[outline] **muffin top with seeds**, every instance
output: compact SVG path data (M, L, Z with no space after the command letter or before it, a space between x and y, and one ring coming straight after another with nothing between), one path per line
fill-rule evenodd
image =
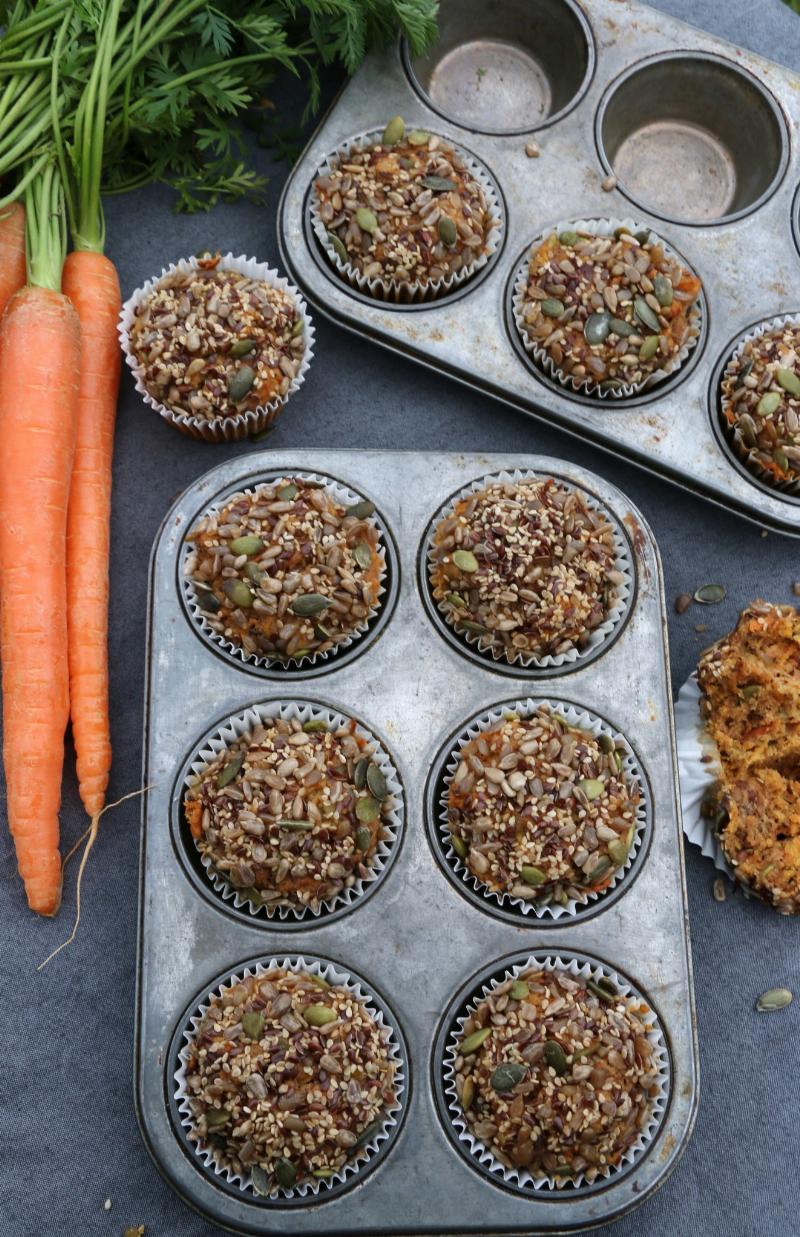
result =
M186 272L178 270L164 276L138 304L130 331L130 348L137 362L142 383L153 398L171 410L205 420L235 416L286 395L292 380L300 370L305 347L302 318L292 298L284 291L234 270L219 267L220 255L199 261L196 269Z
M439 522L434 532L430 576L434 596L447 621L460 630L479 636L481 645L510 660L561 653L587 645L592 633L607 617L625 577L617 567L612 525L604 514L588 505L581 494L549 478L509 482L498 481L456 502L451 513Z
M380 598L385 560L379 529L371 518L375 506L366 499L346 507L322 484L298 477L285 477L229 497L223 507L206 515L186 537L191 549L183 569L193 588L194 598L208 625L223 638L242 647L246 653L286 663L326 652L365 627Z
M395 1067L387 1048L389 1030L379 1025L363 1001L342 986L331 986L317 975L274 968L259 976L248 977L214 995L191 1039L186 1066L186 1087L193 1119L192 1137L212 1153L219 1166L250 1176L258 1194L290 1189L307 1177L326 1178L341 1170L348 1160L357 1160L396 1106Z
M636 833L636 810L640 797L638 785L630 782L622 770L623 747L606 734L595 736L542 707L528 718L511 713L470 740L459 751L460 760L447 790L447 813L453 846L478 882L497 892L543 905L550 903L585 902L588 895L607 886L627 858Z
M544 350L559 373L570 378L574 384L610 389L640 384L672 362L690 338L690 324L701 287L699 280L663 249L663 245L650 234L632 234L623 230L609 236L571 230L548 236L531 255L522 311L522 328L535 348Z
M648 1008L641 1000L620 995L606 978L589 980L560 970L529 969L496 986L465 1022L456 1064L456 1085L469 1129L505 1167L526 1170L533 1176L569 1180L582 1174L590 1182L618 1164L649 1124L659 1069L647 1029Z
M388 123L381 141L333 158L331 169L315 180L318 213L338 257L366 277L421 284L441 280L471 266L484 251L492 222L482 187L469 172L459 155L434 135L416 129L407 133L402 119L398 117Z
M762 333L742 345L726 368L722 382L722 414L751 461L775 481L800 481L800 325L791 323Z
M323 720L278 719L257 727L222 752L192 780L183 805L198 852L209 862L212 872L257 905L317 908L361 879L368 879L385 821L395 806L382 771L373 758L377 749L350 723L331 731Z

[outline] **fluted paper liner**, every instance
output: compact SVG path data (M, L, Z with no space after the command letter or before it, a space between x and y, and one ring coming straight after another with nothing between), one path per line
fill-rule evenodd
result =
M524 319L529 266L532 254L550 235L567 230L586 232L594 236L612 236L617 229L623 227L632 234L647 232L649 241L657 241L668 255L674 258L686 269L692 269L683 257L649 226L630 219L561 220L535 238L528 248L514 279L513 308L515 324L523 346L539 368L561 385L603 400L619 400L633 397L655 385L678 370L698 343L703 323L701 300L695 302L688 316L689 333L685 342L675 355L638 383L625 383L603 389L599 380L590 377L574 378L557 367L547 350L528 336ZM554 318L553 330L558 325Z
M591 632L586 644L580 649L575 645L561 653L550 653L537 656L523 650L515 651L494 647L491 638L467 631L456 625L434 596L431 575L435 562L435 536L438 525L453 513L458 502L496 483L512 483L547 480L549 475L520 469L502 471L475 479L464 487L439 509L431 522L426 550L427 567L426 581L431 601L441 620L453 634L483 654L490 654L496 661L541 670L576 662L576 668L614 634L627 615L633 600L635 572L630 546L617 517L607 506L579 484L558 476L552 477L559 487L579 493L588 508L601 514L611 523L615 554L615 568L625 577L622 583L613 585L614 594L606 619Z
M296 670L335 658L355 641L365 636L379 613L385 588L389 539L385 535L381 522L374 513L366 519L378 529L380 538L376 548L381 564L381 578L377 603L349 634L341 638L329 649L323 652L312 652L301 657L287 660L247 652L242 644L228 639L215 629L208 615L197 603L197 592L191 579L186 573L186 566L192 552L192 543L184 542L182 557L182 586L189 612L207 640L241 662L265 668L277 667ZM219 512L233 501L237 495L252 496L261 486L270 484L284 476L323 485L335 502L347 507L364 500L365 496L350 489L334 478L308 471L291 469L260 480L245 488L233 492L205 509L194 518L192 528L203 518Z
M396 1067L394 1078L396 1101L392 1107L384 1109L381 1128L364 1147L365 1154L357 1160L348 1160L340 1170L328 1178L320 1179L309 1176L290 1189L275 1187L267 1199L254 1191L250 1174L242 1174L219 1162L211 1149L201 1147L199 1138L195 1133L186 1082L186 1075L191 1039L210 1005L210 1000L202 1003L188 1021L179 1055L179 1067L172 1075L181 1123L187 1144L207 1169L264 1203L280 1202L286 1199L311 1198L323 1194L336 1184L351 1182L379 1152L398 1123L405 1096L406 1083L403 1057L395 1030L375 1003L369 990L347 971L333 963L300 956L270 959L267 963L260 962L246 967L215 989L212 995L218 995L249 977L261 977L275 967L299 973L303 972L319 976L332 986L343 987L366 1006L374 1021L383 1028L388 1055Z
M341 907L352 907L367 890L371 890L382 877L394 857L404 821L404 800L402 786L391 758L373 733L356 722L355 734L374 745L375 750L371 758L385 777L392 809L381 817L384 836L379 839L371 861L369 878L356 877L352 885L345 887L334 896L315 907L301 905L293 906L255 903L216 870L210 857L197 853L214 889L238 909L246 909L255 916L262 913L270 920L296 921L305 920L312 922ZM285 721L299 720L301 724L311 720L323 720L332 731L351 724L352 718L325 706L298 701L285 702L271 701L255 705L227 719L213 735L205 740L192 760L185 784L186 790L200 778L207 767L221 754L260 724L267 726L279 719Z
M303 322L305 346L298 372L291 381L287 393L276 397L255 409L209 419L171 409L156 399L144 385L141 366L131 349L130 333L139 303L155 289L162 279L176 272L187 273L199 267L199 259L195 256L181 260L163 269L160 275L147 281L133 292L121 308L118 326L118 333L126 364L133 373L137 390L147 404L158 412L161 417L187 435L210 442L237 441L264 430L274 423L290 397L302 386L313 355L315 331L306 303L299 291L274 268L243 255L235 256L229 252L221 258L218 269L236 271L251 278L266 283L287 294Z
M674 712L683 830L688 840L700 848L703 855L711 859L718 870L735 880L735 873L725 856L720 842L714 831L712 821L702 813L702 805L706 796L715 786L720 775L719 755L715 744L708 734L700 713L701 691L694 671L679 690Z
M483 249L468 266L442 279L423 283L379 276L368 279L349 262L342 261L331 242L328 226L319 215L317 196L312 187L318 177L328 175L353 152L381 142L383 128L364 132L349 139L327 157L314 173L309 201L309 209L312 226L329 262L340 276L361 292L377 299L399 302L420 302L433 300L455 290L485 267L498 248L504 224L503 214L495 187L486 169L473 155L444 135L425 130L440 140L440 150L454 152L483 191L488 215L493 223L486 236Z
M632 1165L646 1152L657 1132L666 1113L670 1083L669 1053L657 1017L646 1000L625 980L609 967L600 963L561 958L558 954L535 955L511 966L504 973L485 982L477 995L470 1000L448 1038L442 1063L445 1095L450 1119L459 1139L470 1155L494 1176L521 1193L543 1190L566 1193L599 1180L613 1178ZM608 979L621 995L633 1001L644 1001L650 1011L650 1018L646 1019L647 1037L654 1049L653 1064L658 1066L657 1095L652 1097L648 1122L635 1143L623 1154L619 1165L599 1167L590 1181L585 1171L567 1179L546 1175L534 1177L527 1168L508 1168L496 1158L487 1145L472 1134L464 1115L457 1090L455 1061L458 1056L465 1023L481 1002L497 987L528 969L563 971L578 979Z
M630 869L642 844L651 818L650 803L645 781L633 752L626 738L594 714L559 700L529 697L503 703L472 720L459 736L445 765L444 790L439 802L439 841L449 864L464 884L469 886L488 902L505 909L513 908L526 916L537 919L563 919L605 896L623 880ZM637 787L641 795L634 817L635 833L625 864L615 870L611 882L601 890L588 892L580 902L572 899L565 905L551 903L546 906L539 906L505 892L494 891L470 870L468 864L458 856L452 846L447 810L448 793L465 745L499 721L509 712L515 712L522 718L530 718L543 707L562 716L573 726L597 736L603 734L622 744L622 767L628 783Z

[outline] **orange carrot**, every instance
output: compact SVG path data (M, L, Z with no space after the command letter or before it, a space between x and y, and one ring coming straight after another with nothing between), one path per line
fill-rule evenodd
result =
M25 212L21 202L14 202L5 208L0 208L0 316L12 295L24 285L26 276L25 233Z
M70 709L81 797L89 816L95 816L103 807L111 760L108 697L108 568L110 533L111 469L121 354L116 331L121 299L115 265L102 254L86 250L73 252L66 258L61 285L77 311L81 329L81 365L76 450L69 498L66 558Z
M13 295L0 322L0 633L3 679L4 756L9 823L30 908L48 916L57 911L61 893L61 864L58 845L63 744L69 709L68 694L65 546L67 510L77 417L80 341L79 318L67 298L51 287L29 286Z

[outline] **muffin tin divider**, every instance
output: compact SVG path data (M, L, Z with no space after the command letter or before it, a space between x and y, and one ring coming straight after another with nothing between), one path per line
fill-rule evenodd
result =
M136 1107L145 1142L162 1174L190 1205L227 1229L243 1233L350 1234L358 1214L358 1228L383 1234L419 1234L575 1230L607 1221L641 1202L674 1167L690 1135L697 1103L697 1055L661 571L657 549L640 514L617 489L582 469L545 457L442 454L407 452L295 451L256 453L226 462L194 483L170 509L156 543L151 564L144 779L149 788L143 807L135 1078ZM209 982L251 959L305 953L325 957L360 974L393 1009L407 1041L410 1065L406 1114L396 1144L368 1177L335 1197L289 1207L222 1190L176 1133L167 1099L173 1071L168 1049L179 1017ZM485 967L520 951L585 952L630 978L651 1002L667 1037L673 1082L666 1118L656 1141L632 1169L587 1192L522 1198L480 1176L453 1147L436 1108L434 1047L442 1018L458 989ZM214 722L259 700L295 696L353 713L386 741L404 785L407 817L396 860L373 896L335 920L312 924L245 922L198 893L187 877L168 823L176 779L190 750ZM444 875L431 850L424 819L427 776L442 746L466 718L503 700L536 695L574 701L606 717L635 744L652 792L654 820L649 854L623 896L581 922L503 924L465 899ZM399 547L400 587L396 610L382 634L351 662L299 683L266 678L222 658L196 637L179 598L176 576L183 537L206 506L232 485L245 486L275 469L322 471L377 499ZM563 476L585 487L614 511L630 538L637 575L636 603L619 639L596 661L558 678L511 677L470 661L444 640L422 605L417 574L418 555L428 521L448 496L475 478L510 467Z
M426 103L409 78L400 45L370 55L325 116L286 183L279 208L278 237L284 266L315 307L341 326L594 444L766 527L800 537L800 499L767 489L735 467L717 439L714 368L730 338L754 321L798 310L797 283L800 209L795 195L800 177L800 99L796 74L632 0L593 0L586 13L598 54L590 87L574 108L538 133L533 119L527 134L487 135L446 120ZM671 383L619 404L573 395L539 378L518 344L510 298L518 257L542 231L561 219L629 218L647 223L683 256L703 282L708 313L698 352ZM447 135L484 163L502 189L506 219L502 250L474 282L468 279L457 294L429 304L399 306L356 295L328 264L308 222L308 202L315 169L341 142L396 115L403 115L408 125ZM625 196L620 186L606 193L601 186L608 173L599 149L596 125L603 96L629 68L652 57L669 58L676 52L722 58L732 71L744 70L743 86L753 75L774 101L777 150L773 184L761 205L726 223L682 224L660 218L655 205L643 206ZM698 184L697 168L687 151L686 183ZM524 146L534 136L541 151L539 158L527 158ZM682 170L673 163L663 174L673 178ZM744 185L749 170L733 168ZM748 130L746 107L740 125Z

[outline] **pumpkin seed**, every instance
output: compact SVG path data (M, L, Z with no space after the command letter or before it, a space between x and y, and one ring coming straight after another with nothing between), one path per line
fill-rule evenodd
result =
M727 892L725 882L721 877L717 877L713 883L713 897L718 902L724 902L727 897Z
M229 1120L229 1114L225 1109L217 1108L209 1108L205 1115L207 1128L212 1129L219 1128Z
M367 770L371 759L367 756L362 756L355 765L353 776L354 784L357 790L363 790L366 785Z
M386 780L383 774L376 764L371 762L368 766L366 777L367 786L370 792L375 799L381 802L387 797L388 791Z
M253 596L251 590L243 581L233 578L227 578L223 584L223 590L236 607L241 608L247 608L251 606L253 601Z
M296 1169L293 1163L282 1156L276 1163L274 1171L275 1180L280 1187L287 1189L293 1187L296 1181Z
M635 333L635 328L623 319L612 317L610 320L610 332L622 337L629 337Z
M486 634L488 629L483 625L471 620L463 620L459 619L458 624L460 627L471 633L478 634Z
M324 732L328 730L327 723L322 719L309 719L302 725L302 730L306 733Z
M356 815L359 820L365 823L370 823L376 820L380 813L380 803L371 795L367 795L359 799L356 804Z
M471 1077L467 1077L464 1081L461 1093L461 1105L464 1112L468 1111L472 1104L474 1097L474 1083Z
M603 977L599 980L595 980L591 979L586 981L586 988L599 999L607 1003L613 1003L616 999L618 994L611 983Z
M213 614L218 612L221 607L221 602L212 591L204 591L197 594L196 600L199 607L205 612Z
M255 340L245 338L235 341L231 347L230 352L233 357L240 358L246 356L255 349L257 345Z
M792 369L780 367L776 373L776 377L779 384L785 391L794 397L800 397L800 378Z
M228 545L228 549L233 555L238 556L243 554L249 556L259 553L264 547L264 543L262 539L255 535L247 535L233 539Z
M421 178L419 183L426 188L430 189L435 192L445 192L457 189L456 182L448 178L435 175L429 175Z
M362 207L357 209L356 214L356 221L359 227L364 231L368 233L372 233L376 231L378 226L378 221L376 216L372 211L367 208Z
M426 145L431 135L427 132L422 130L413 130L408 135L407 139L409 144L413 146L419 146Z
M360 568L365 569L370 566L372 559L372 552L370 546L364 542L360 542L355 547L353 551L353 556L356 563Z
M455 834L451 834L451 846L460 859L466 859L468 852L468 847L463 838Z
M365 519L374 513L375 509L374 503L369 500L362 500L345 509L345 517L361 520Z
M460 1054L464 1056L468 1056L475 1052L486 1040L492 1033L492 1027L483 1027L472 1033L463 1039L460 1046Z
M292 501L296 498L299 491L297 486L293 483L289 483L277 490L277 496L280 501Z
M353 1147L353 1151L359 1150L366 1146L379 1133L382 1128L382 1122L379 1120L373 1122L362 1131Z
M565 230L558 235L559 243L565 246L571 246L576 244L578 240L578 233L572 230Z
M365 826L360 826L355 833L355 844L357 849L362 852L368 851L372 841L372 835L370 830Z
M339 236L334 231L329 231L328 235L335 253L340 260L344 263L348 263L348 254L345 245Z
M744 684L738 685L738 690L741 696L747 700L756 698L761 690L761 684L755 683Z
M331 633L321 624L316 624L314 628L314 636L319 641L326 641L331 639Z
M291 338L298 338L303 333L304 327L304 323L302 318L298 317L293 326L291 334Z
M615 867L622 867L627 860L629 853L629 847L625 840L621 839L616 841L612 841L608 844L607 851Z
M438 234L441 241L446 247L451 248L455 246L458 234L455 222L447 215L444 214L440 216L438 223Z
M528 984L524 981L520 980L515 980L509 991L510 999L521 1001L525 997L529 995L530 991Z
M757 404L756 411L760 416L768 416L775 412L779 406L781 401L781 396L779 392L769 391L762 396Z
M249 1011L243 1015L241 1022L244 1033L251 1039L256 1041L260 1039L264 1029L265 1023L265 1018L263 1013L259 1011Z
M544 1046L544 1058L548 1065L555 1070L558 1075L563 1075L567 1073L569 1067L566 1055L560 1044L556 1041L552 1040L547 1040Z
M652 331L660 333L661 327L658 318L654 312L643 297L637 296L634 300L634 310L637 317Z
M267 1197L270 1192L269 1179L264 1169L259 1165L254 1165L251 1169L251 1182L255 1193L260 1196Z
M243 365L231 374L228 381L228 395L231 402L235 404L240 402L248 395L256 380L256 371L249 366Z
M658 351L660 342L660 336L655 334L646 337L639 351L639 359L644 361L652 359Z
M789 459L785 452L780 448L776 448L772 453L772 457L774 462L782 472L788 472L789 468Z
M382 137L382 145L387 146L391 146L401 142L405 134L405 126L403 118L397 115L388 122L384 130Z
M699 603L704 604L717 604L723 601L727 595L725 587L720 584L709 584L698 588L694 594L694 600Z
M547 298L539 302L541 311L545 316L557 318L563 314L565 308L563 303L559 300L555 298Z
M217 779L217 788L222 789L230 783L239 774L244 762L244 753L240 753L222 769Z
M791 991L786 988L777 988L765 991L758 999L756 1003L756 1008L758 1012L770 1012L779 1010L787 1007L793 1001L793 995Z
M754 362L752 358L750 358L742 365L737 378L735 389L737 389L743 385L745 380L749 375L753 367Z
M598 738L598 744L604 753L609 754L615 750L615 744L613 738L609 735L605 733L601 733Z
M584 325L584 335L587 342L591 345L600 345L607 339L611 329L611 317L606 311L600 311L589 315Z
M454 564L460 571L468 573L473 573L477 571L479 565L476 557L470 550L458 550L453 553L452 560Z
M666 276L662 274L656 274L653 280L653 291L660 305L665 308L671 306L673 302L673 286L671 280Z
M292 611L298 616L307 617L315 615L321 612L329 607L331 603L329 599L320 594L314 593L302 594L295 598L291 604Z
M313 1004L305 1008L302 1012L302 1017L307 1024L314 1027L320 1027L328 1024L336 1020L337 1016L336 1011L332 1008L324 1004Z
M322 1179L326 1179L333 1176L334 1170L330 1168L326 1168L322 1169L318 1169L312 1170L312 1174L315 1178Z
M532 865L523 865L520 870L520 874L523 881L527 884L533 886L538 886L544 883L547 879L547 875L543 870L536 866Z
M289 656L288 660L296 662L309 655L312 651L310 647L306 647L297 650Z
M512 1090L524 1078L528 1068L519 1062L507 1062L496 1067L491 1076L491 1086L497 1093L503 1093Z
M595 799L602 794L604 787L603 781L599 779L581 779L578 784L585 795L590 801Z
M457 608L462 609L466 607L466 602L460 594L451 592L446 595L446 600L452 605Z
M276 828L292 831L309 831L313 830L313 822L306 820L283 819L276 822Z

